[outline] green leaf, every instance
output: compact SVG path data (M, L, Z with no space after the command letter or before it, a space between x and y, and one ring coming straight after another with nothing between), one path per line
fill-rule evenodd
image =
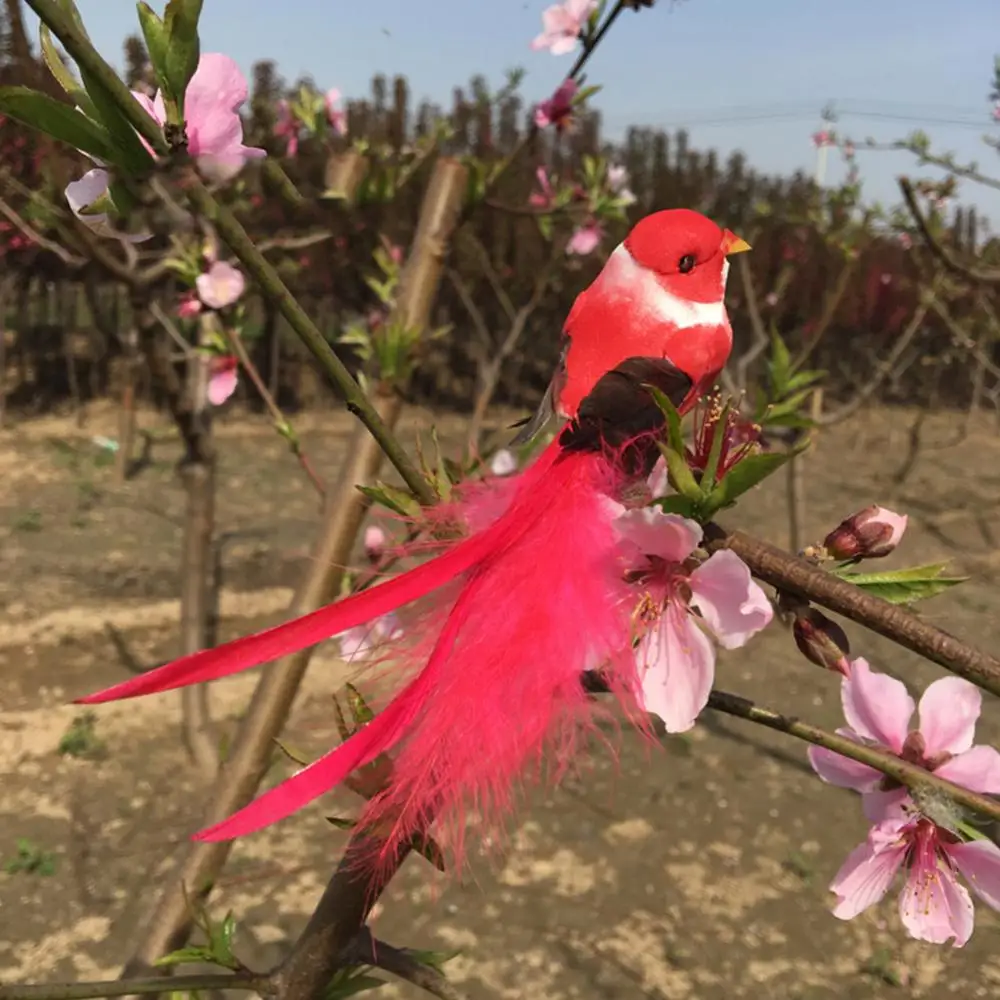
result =
M441 952L426 950L406 949L407 955L414 960L439 972L443 972L443 966L449 961L457 957L461 954L460 950L448 952Z
M695 518L696 510L695 511L696 503L688 498L675 493L674 495L663 497L654 501L654 505L658 506L666 513L676 514L689 519Z
M280 751L292 761L301 767L308 766L312 761L301 751L293 747L276 737L272 739Z
M101 126L73 107L30 88L16 86L12 87L0 87L0 112L55 139L92 156L107 162L115 162L116 153L108 132Z
M713 484L716 480L722 449L726 435L726 427L731 406L728 400L714 425L711 447L701 479L702 484Z
M407 491L381 483L377 483L373 486L357 486L356 488L372 501L402 515L409 517L417 517L420 512L420 503Z
M749 455L736 464L710 493L701 507L701 512L704 517L711 517L719 510L734 503L736 498L757 485L784 465L809 445L805 444L793 450Z
M368 705L358 689L352 683L346 683L345 687L347 694L348 704L355 722L357 726L362 726L370 722L375 718L375 714Z
M669 398L656 387L650 384L644 384L644 388L649 392L666 419L669 447L682 456L685 450L681 425L682 419L677 409Z
M325 1000L339 1000L363 992L375 989L385 985L387 981L360 971L343 970L337 973L324 992Z
M88 118L97 119L97 113L92 102L80 83L75 78L56 48L51 33L43 22L40 26L40 46L44 61L55 79L67 94Z
M785 394L788 381L792 373L790 353L785 343L776 330L772 329L772 353L768 365L771 387L773 395L779 398Z
M214 964L212 951L208 948L200 946L189 946L170 953L152 962L154 967L163 967L200 962L208 962Z
M825 376L827 372L820 370L811 370L805 371L797 372L790 377L786 384L786 391L793 392L811 386Z
M778 402L773 403L766 409L761 422L766 424L790 416L800 415L802 406L812 393L812 389L806 389L794 393Z
M672 448L660 443L659 448L665 459L670 479L676 490L684 497L696 504L704 498L703 490L696 480L683 455Z
M353 830L356 825L356 821L340 817L330 816L325 817L326 821L338 829L347 830Z
M81 68L81 76L85 87L98 113L98 117L105 127L116 150L114 162L123 167L129 172L140 176L149 172L154 164L153 158L132 126L124 116L115 98L100 81Z
M164 74L169 83L171 92L176 103L178 120L175 125L184 121L184 97L189 83L197 69L200 58L200 45L198 33L198 24L204 0L169 0L165 9L164 22L167 45L164 67Z
M141 0L137 4L137 12L147 51L159 86L165 99L174 100L174 95L166 70L168 46L168 36L163 22L157 13L146 3Z
M850 583L893 604L908 604L935 596L968 579L968 577L941 576L948 564L929 564L898 570L871 573L853 572L844 567L837 567L831 570L833 574Z
M212 951L217 963L231 968L235 963L232 947L237 925L233 912L229 911L220 923L212 928Z
M84 23L74 0L57 0L69 16L73 25L81 35L89 41L89 35L86 30Z

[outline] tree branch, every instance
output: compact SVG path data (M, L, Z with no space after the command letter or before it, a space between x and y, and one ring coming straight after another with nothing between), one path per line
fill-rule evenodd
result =
M970 264L963 263L950 249L943 245L931 231L929 225L920 208L912 185L907 177L899 177L898 182L909 211L928 249L948 270L972 282L990 284L1000 284L1000 268L978 268Z
M805 560L739 531L729 531L712 522L705 529L708 550L728 549L738 555L755 576L778 589L814 602L856 622L995 694L1000 696L1000 660L923 620L907 610L868 593L822 570Z

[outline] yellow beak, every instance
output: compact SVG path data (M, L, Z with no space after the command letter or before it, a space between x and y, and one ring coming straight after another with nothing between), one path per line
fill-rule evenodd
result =
M728 230L724 230L722 245L723 254L726 256L737 253L751 250L751 246L744 240Z

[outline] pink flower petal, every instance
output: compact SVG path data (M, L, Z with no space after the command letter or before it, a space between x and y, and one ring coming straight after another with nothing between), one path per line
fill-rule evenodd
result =
M890 848L870 836L867 840L853 849L841 867L830 886L830 890L840 897L832 912L835 917L844 920L852 919L884 898L905 858L906 848L904 842Z
M668 514L656 507L646 507L628 510L615 520L615 529L627 547L634 546L638 554L644 556L655 556L671 563L680 563L689 557L702 539L702 530L698 523L675 514Z
M224 369L212 374L209 379L207 387L207 400L214 406L220 406L232 396L238 386L238 369L234 367Z
M577 228L566 244L566 253L571 255L586 256L593 252L600 244L603 234L601 227L595 223Z
M982 697L978 687L959 677L945 677L935 681L927 687L919 703L919 730L924 739L926 756L932 757L942 752L961 754L973 745L976 723L981 712Z
M151 238L151 234L147 232L131 234L117 230L106 213L82 214L84 210L109 192L110 176L106 170L98 168L86 172L83 176L67 185L64 194L72 212L81 222L97 235L133 243L139 243Z
M925 864L918 861L913 862L899 900L900 920L914 939L941 944L954 938L954 948L962 947L970 938L974 923L974 908L968 891L958 883L953 871L934 857Z
M945 847L946 852L967 881L975 894L984 902L995 910L1000 911L1000 847L988 840L977 840L967 843L953 844Z
M817 746L811 746L808 751L808 759L815 772L824 781L835 786L849 788L859 792L873 791L880 783L882 775L876 770L833 751ZM850 730L842 728L837 730L837 734L860 743L858 737Z
M860 736L880 744L896 753L901 751L915 706L904 685L899 681L871 670L866 660L859 658L852 662L850 676L843 679L841 690L844 714L849 726Z
M65 196L72 211L78 216L83 210L106 194L109 188L110 178L109 172L98 167L87 172L77 180L69 183L65 189ZM94 216L90 218L99 218Z
M675 733L691 730L707 701L714 678L714 651L709 641L682 607L672 603L656 628L650 630L641 642L637 651L639 669L642 677L642 694L644 708L662 719L668 732Z
M202 302L211 309L222 309L234 304L242 295L245 289L245 279L242 273L232 265L224 261L215 261L208 270L197 277L196 284L198 295Z
M198 105L220 105L235 113L248 98L248 87L247 82L236 62L229 56L219 53L202 53L196 71L189 83L185 96L185 103L192 102Z
M773 608L763 591L752 579L749 569L735 553L724 549L714 554L692 573L689 580L692 593L691 604L700 611L704 620L721 645L727 649L739 648L773 619Z
M904 787L885 791L878 789L862 793L862 808L866 819L873 824L879 824L891 821L905 822L910 820L912 805L908 790Z
M977 793L1000 794L1000 751L990 746L979 745L957 755L935 769L936 775Z

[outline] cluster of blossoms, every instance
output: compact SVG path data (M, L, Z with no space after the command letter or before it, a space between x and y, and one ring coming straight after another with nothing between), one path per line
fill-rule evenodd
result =
M296 100L283 99L278 102L276 122L274 128L275 136L286 141L285 155L291 159L297 155L302 134L315 135L326 126L334 135L343 136L347 131L347 115L342 105L342 96L339 89L331 88L321 95L303 86Z
M853 918L885 897L898 873L905 874L899 902L899 915L907 931L918 940L963 946L971 936L975 917L969 891L957 880L960 874L980 900L1000 911L1000 847L987 838L964 839L958 828L960 818L950 804L916 801L909 791L870 767L823 748L812 747L808 755L813 768L825 782L860 792L863 811L871 826L866 839L851 852L830 886L838 898L833 914L842 919ZM836 732L856 743L878 747L973 792L1000 795L1000 752L990 746L974 745L975 726L981 709L981 693L972 683L956 677L941 678L928 686L919 702L919 726L909 728L916 707L902 682L872 670L864 658L851 661L841 682L842 707L848 726Z
M586 214L585 220L574 229L565 247L566 254L583 257L592 253L600 246L605 234L602 216L609 215L619 217L624 210L635 202L635 196L629 187L629 180L626 167L608 163L603 174L586 187L575 183L563 188L557 188L554 177L542 166L536 169L537 189L529 195L529 205L540 213L551 212L570 205L579 206Z
M246 282L243 273L233 265L218 258L218 248L214 240L207 240L201 250L197 262L177 261L175 269L181 276L193 281L193 290L182 298L176 309L177 317L190 321L207 311L223 313L238 304L245 292ZM214 406L222 405L232 396L238 385L238 359L227 351L224 341L220 339L201 349L209 351L209 376L206 389L206 399Z
M219 53L204 53L185 93L185 129L188 153L194 158L201 172L212 181L228 181L241 170L247 160L265 157L265 151L243 145L243 125L239 110L248 98L247 82L233 59ZM107 212L100 210L109 199L111 175L98 160L98 166L67 186L65 194L70 207L80 220L98 234L138 242L151 238L148 233L127 235L115 230ZM152 99L145 92L133 91L133 96L161 127L167 120L164 97L159 90Z

